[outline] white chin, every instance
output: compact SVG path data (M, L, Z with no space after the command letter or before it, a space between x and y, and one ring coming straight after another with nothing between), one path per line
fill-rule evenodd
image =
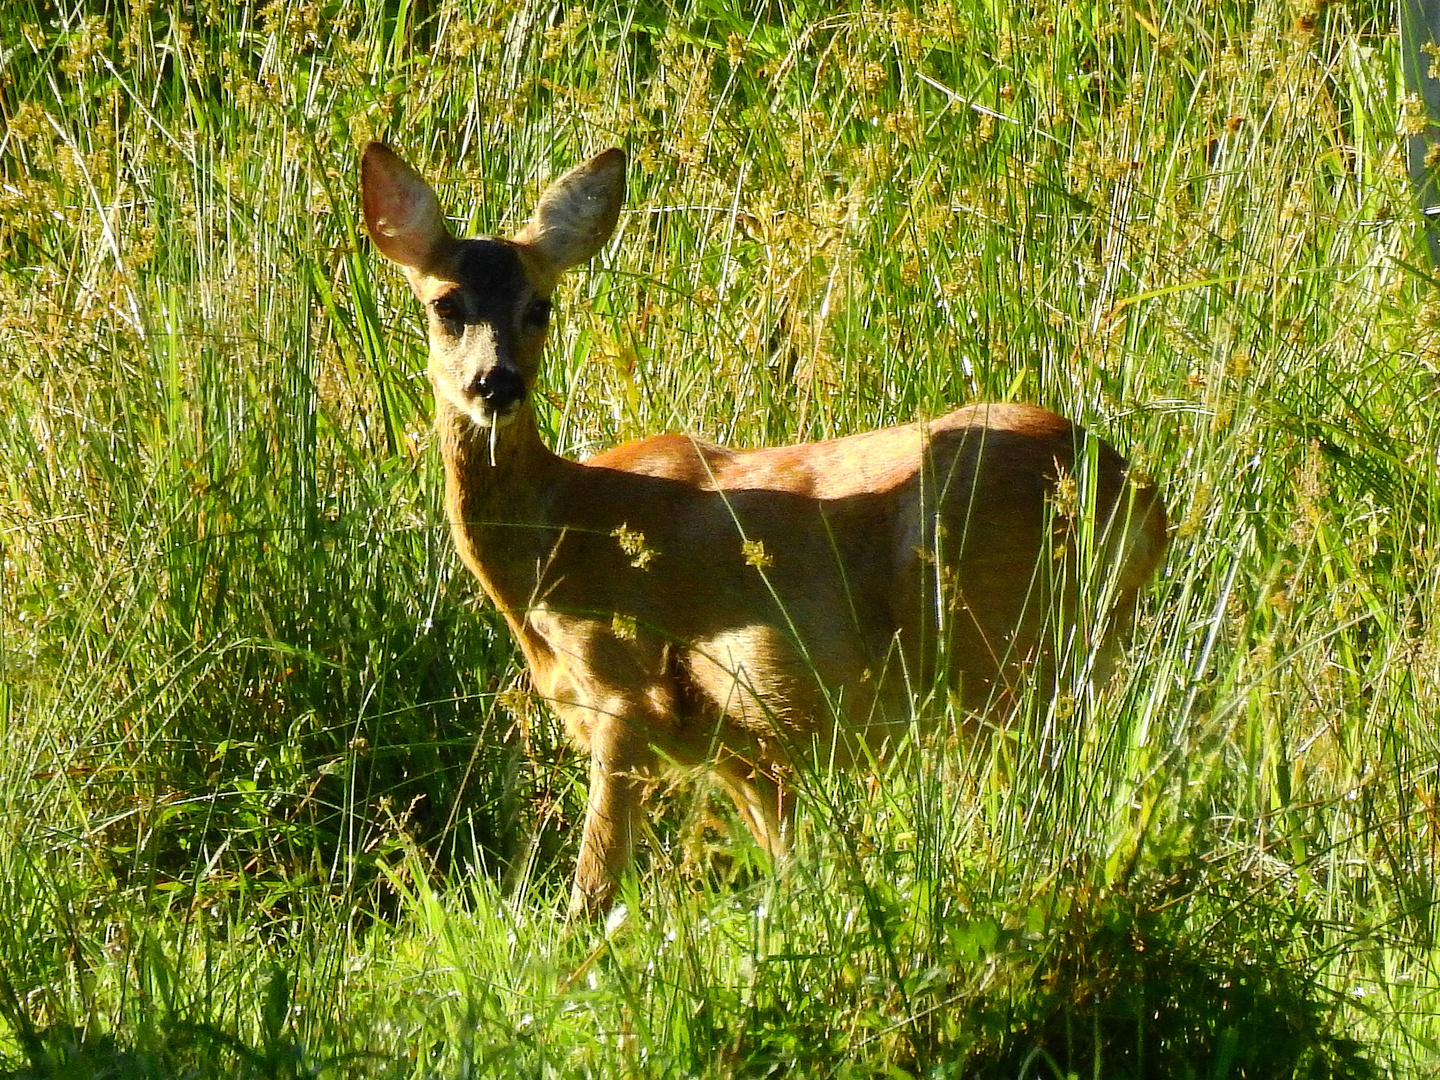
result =
M518 410L512 410L502 413L490 412L480 405L473 405L467 410L467 414L477 428L487 431L492 428L499 430L510 424L514 419Z

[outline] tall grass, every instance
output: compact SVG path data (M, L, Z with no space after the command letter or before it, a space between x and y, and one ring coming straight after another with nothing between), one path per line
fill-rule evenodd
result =
M1219 2L1193 5L729 5L683 0L626 6L349 3L55 6L11 0L0 23L0 545L0 1066L27 1075L450 1075L1421 1076L1435 1068L1437 763L1437 392L1440 316L1408 199L1398 137L1407 126L1390 9L1362 3ZM1096 429L1163 485L1175 525L1169 561L1114 685L977 741L957 733L870 776L809 777L796 859L770 876L698 777L656 797L654 835L623 926L564 929L559 918L582 800L580 768L519 676L503 626L456 566L442 525L417 317L398 277L378 264L356 228L355 154L370 137L388 138L429 175L467 230L516 228L547 178L605 144L632 152L631 196L613 245L559 294L541 425L566 454L674 428L745 446L854 432L980 399L1040 401Z

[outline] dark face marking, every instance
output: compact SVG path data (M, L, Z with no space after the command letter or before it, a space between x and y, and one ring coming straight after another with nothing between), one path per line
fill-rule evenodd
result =
M518 254L513 246L493 239L480 238L461 241L455 269L455 278L469 290L481 295L514 295L527 279Z
M437 360L447 383L462 397L466 411L478 410L478 416L508 415L523 399L536 372L549 320L550 300L538 294L528 278L523 262L513 245L496 239L482 238L460 241L443 280L453 283L429 302L433 360Z
M456 287L433 300L430 309L450 336L457 338L463 336L465 326L483 324L493 328L498 337L508 337L517 324L516 312L531 291L519 256L511 246L495 240L472 239L462 241L451 275Z

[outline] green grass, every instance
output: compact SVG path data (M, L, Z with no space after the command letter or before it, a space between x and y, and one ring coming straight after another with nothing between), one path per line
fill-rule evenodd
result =
M1440 798L1439 308L1404 177L1398 133L1407 122L1390 8L1358 3L1055 4L733 5L694 0L603 8L428 2L168 5L97 3L83 10L8 0L0 24L0 1070L16 1076L1425 1077L1440 1060L1436 885ZM419 319L401 279L371 251L357 228L356 152L384 136L436 181L447 209L471 230L516 228L547 178L605 145L631 151L631 193L615 242L559 293L542 426L567 454L675 428L746 446L844 434L982 399L1040 401L1098 430L1163 486L1176 529L1120 677L1104 692L975 741L955 734L870 776L809 776L796 859L773 876L700 779L662 792L624 925L565 928L561 917L583 804L583 767L526 689L503 625L456 563L442 522Z

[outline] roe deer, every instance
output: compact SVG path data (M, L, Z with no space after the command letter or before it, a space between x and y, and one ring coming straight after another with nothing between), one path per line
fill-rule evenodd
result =
M535 690L563 717L570 739L590 757L588 802L571 901L572 913L607 909L631 860L643 787L661 759L715 771L760 847L776 857L783 851L794 801L786 783L805 762L852 764L909 731L916 689L941 685L969 711L1004 716L1025 679L1055 679L1056 655L1087 610L1096 612L1093 642L1105 647L1128 628L1139 591L1156 570L1167 542L1164 506L1154 486L1127 477L1127 464L1112 448L1051 411L1019 404L972 405L933 420L790 447L734 451L678 433L628 443L578 463L558 457L539 438L532 402L558 276L596 254L617 224L625 189L625 155L612 148L571 170L545 190L530 221L512 238L453 238L430 185L387 146L374 142L363 153L361 184L365 224L379 251L401 266L428 315L429 363L446 484L446 510L460 556L504 616L528 663Z

